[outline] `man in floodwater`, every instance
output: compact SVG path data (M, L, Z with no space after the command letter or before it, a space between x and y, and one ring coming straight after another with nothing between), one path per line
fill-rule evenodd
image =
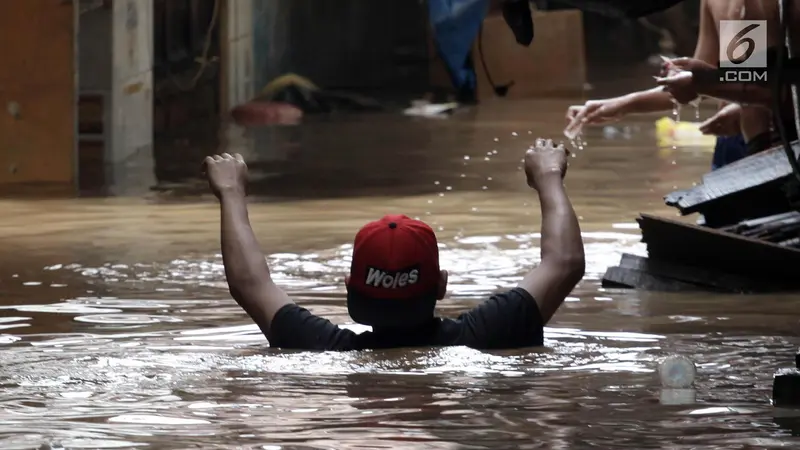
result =
M718 113L701 124L701 132L718 136L714 155L713 168L721 167L749 155L766 149L778 140L771 132L772 119L770 110L764 108L731 103L722 107ZM724 20L767 20L768 46L781 45L777 1L749 0L701 0L700 29L694 57L673 60L673 64L685 70L691 70L694 66L719 65L719 21ZM630 114L668 111L674 107L673 97L660 86L653 89L633 93L618 97L600 100L592 100L581 106L573 106L568 109L567 118L570 122L566 132L582 124L599 124L618 119Z
M529 186L538 192L542 212L541 263L524 277L517 287L495 295L475 308L454 319L437 318L434 314L435 304L446 294L447 272L440 270L437 240L433 230L423 222L400 215L388 215L363 227L355 237L350 275L345 278L348 310L353 320L372 327L372 331L359 334L343 329L295 304L286 293L272 281L269 269L249 222L245 192L247 166L240 155L232 156L228 154L205 158L205 169L210 187L221 203L221 233L223 262L231 295L261 329L273 348L338 351L419 346L467 346L480 349L518 348L543 345L543 328L584 274L584 250L578 221L563 184L567 166L566 149L540 139L525 155L525 171Z

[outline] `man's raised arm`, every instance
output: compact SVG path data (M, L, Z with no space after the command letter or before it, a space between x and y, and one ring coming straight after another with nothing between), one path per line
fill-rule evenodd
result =
M536 145L525 154L525 169L529 185L538 191L541 207L542 220L541 235L541 264L526 275L518 286L531 294L537 303L544 324L550 320L564 300L584 275L585 267L584 249L578 220L563 185L563 178L566 172L567 162L566 151L562 145L554 147L552 141L537 140Z
M267 336L273 318L280 308L292 302L288 295L272 281L267 263L254 234L248 216L246 197L247 167L240 154L233 156L226 154L205 158L205 168L210 185L221 204L221 243L224 268L231 295Z

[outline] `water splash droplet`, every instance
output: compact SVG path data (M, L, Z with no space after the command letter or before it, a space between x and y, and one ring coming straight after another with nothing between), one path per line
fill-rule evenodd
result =
M440 183L440 181L434 181L434 185L439 185Z
M464 158L464 160L470 160L470 157L467 155L465 155Z
M580 151L584 150L587 145L586 141L583 138L583 133L580 129L576 134L569 139L569 142L572 147L577 150Z
M487 190L489 188L486 186L482 186L482 188L483 190Z
M487 179L488 181L492 181L494 179L491 177L487 177Z
M518 133L516 132L512 132L511 135L516 137L517 135L518 137Z
M680 121L681 105L677 101L673 100L673 112L672 112L674 119L676 125L681 122ZM673 140L673 144L672 147L673 151L677 151L677 142Z
M446 190L450 191L452 190L452 186L446 186Z
M499 138L495 137L494 140L494 142L499 142Z

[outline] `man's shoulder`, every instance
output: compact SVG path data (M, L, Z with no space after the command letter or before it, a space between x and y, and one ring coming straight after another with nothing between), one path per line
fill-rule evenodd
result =
M538 311L538 307L534 298L527 290L519 287L514 288L493 294L487 299L480 303L474 308L461 314L458 319L462 320L476 314L505 314L511 310L534 308Z
M312 313L307 309L292 303L281 308L274 317L267 337L272 347L303 350L350 350L354 349L356 333L350 330L341 328L329 320Z
M532 295L522 288L517 287L493 295L472 309L462 314L456 319L443 322L444 336L453 339L454 343L448 345L463 345L475 348L514 348L534 346L539 346L543 344L543 321L537 305Z

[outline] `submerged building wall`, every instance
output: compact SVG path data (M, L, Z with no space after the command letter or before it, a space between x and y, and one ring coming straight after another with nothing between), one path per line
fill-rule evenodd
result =
M424 86L427 81L427 9L424 3L405 0L253 0L254 76L258 90L275 77L290 72L306 77L325 88L366 90L379 89L403 89Z
M0 185L43 183L61 185L69 189L74 184L76 171L74 162L75 138L75 92L76 88L75 33L75 9L72 2L62 2L50 0L27 0L23 1L0 1L0 53L4 62L0 66Z

